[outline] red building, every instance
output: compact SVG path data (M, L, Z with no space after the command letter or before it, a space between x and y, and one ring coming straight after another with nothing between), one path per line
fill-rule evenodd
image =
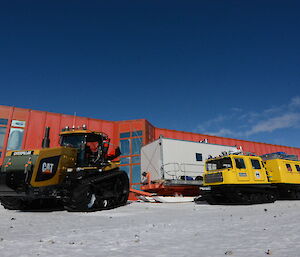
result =
M0 164L2 164L6 151L11 150L30 149L41 148L42 140L44 136L44 131L46 126L50 127L50 147L58 146L59 140L59 133L61 129L67 126L72 127L73 125L78 126L87 125L88 129L103 132L109 135L112 144L121 147L122 154L120 161L122 167L129 175L131 184L140 183L140 147L156 139L161 135L167 138L195 141L207 139L209 143L242 146L244 151L255 153L259 155L274 152L280 151L300 156L300 148L290 147L228 138L198 134L194 133L157 128L144 119L123 121L109 121L47 112L6 106L0 106Z

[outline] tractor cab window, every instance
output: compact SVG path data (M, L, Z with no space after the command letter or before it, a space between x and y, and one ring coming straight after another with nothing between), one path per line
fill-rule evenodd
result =
M78 148L78 150L81 146L81 145L85 143L85 135L79 134L70 134L68 135L62 135L61 140L61 146L71 147L74 148Z
M206 162L206 167L207 171L217 170L226 169L232 168L232 163L230 158L229 157L225 157L220 159L210 160Z
M98 135L90 134L91 135L87 135L86 140L86 147L92 152L97 152L99 147L99 143L103 142L102 141L102 137Z

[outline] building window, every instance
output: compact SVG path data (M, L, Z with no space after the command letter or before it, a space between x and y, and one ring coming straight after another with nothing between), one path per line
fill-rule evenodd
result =
M140 156L134 156L130 159L133 161L131 162L135 164L136 163L140 163Z
M245 165L244 160L241 158L235 158L236 168L239 169L245 169L246 168Z
M140 165L133 165L132 168L132 183L141 183L141 170ZM139 190L140 189L140 185L133 185L132 187L135 189Z
M286 164L286 167L289 172L292 172L292 168L290 164Z
M129 164L130 162L130 157L122 157L124 158L120 158L120 162L121 166L123 164Z
M203 158L201 153L196 153L196 161L203 161Z
M259 160L255 159L251 159L252 167L254 169L261 169L261 166Z
M300 172L300 166L299 165L295 165L297 171Z
M120 133L120 138L129 138L130 136L130 132L123 132L125 133Z
M140 152L142 144L142 138L133 138L132 141L132 154L140 154Z
M142 136L142 131L141 130L139 131L133 131L132 133L132 137L135 137Z
M11 128L7 146L7 150L21 150L22 146L22 144L24 133L24 129L16 128Z
M8 119L6 119L0 118L0 125L7 125L8 123Z
M4 148L3 147L4 140L6 132L6 127L0 127L0 149Z
M123 139L125 140L120 140L120 143L121 155L129 155L130 153L130 139Z

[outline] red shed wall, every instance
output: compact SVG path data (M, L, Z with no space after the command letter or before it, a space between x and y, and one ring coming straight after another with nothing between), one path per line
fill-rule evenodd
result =
M45 127L50 126L50 147L58 146L59 140L59 131L66 126L72 127L73 125L80 126L86 124L89 129L103 132L108 134L111 139L112 144L117 145L118 143L118 139L116 135L116 123L111 121L106 121L97 119L93 119L68 115L38 111L27 109L16 108L14 107L0 106L0 118L7 119L6 131L2 148L1 163L3 162L5 151L11 128L12 120L25 121L24 134L22 144L22 149L32 149L41 148L42 140L44 136Z
M214 136L199 134L187 132L178 131L165 129L155 128L155 138L157 138L161 135L167 138L194 141L198 142L207 138L209 143L225 145L236 146L242 146L243 151L250 152L260 155L268 153L280 151L285 152L288 154L294 154L300 156L300 148L276 145L264 143L255 142L222 137Z

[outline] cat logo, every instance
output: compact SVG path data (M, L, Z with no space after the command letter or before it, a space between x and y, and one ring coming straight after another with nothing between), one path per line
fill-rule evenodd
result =
M59 166L60 156L54 156L50 157L44 158L40 160L38 169L37 174L35 180L37 182L48 180L54 177L57 171Z
M47 174L52 174L54 165L53 163L49 163L43 162L42 165L42 173Z

